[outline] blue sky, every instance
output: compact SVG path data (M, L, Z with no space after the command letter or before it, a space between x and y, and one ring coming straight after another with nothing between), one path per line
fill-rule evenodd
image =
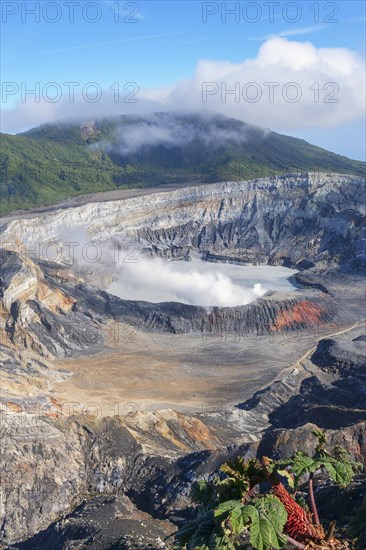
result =
M244 2L154 1L130 2L113 0L73 1L74 16L71 22L71 4L60 0L52 2L2 1L2 81L18 87L20 91L2 96L3 130L11 133L54 119L56 106L59 118L63 112L71 114L70 108L59 109L67 94L63 82L80 82L80 87L89 82L95 82L104 90L118 82L122 88L125 83L135 82L141 90L154 89L159 98L165 87L175 88L172 97L165 104L179 109L181 102L190 107L184 98L189 94L189 84L185 88L185 93L177 91L182 81L190 82L198 72L197 67L201 60L209 60L215 64L213 81L217 80L223 64L231 64L231 72L239 71L239 65L246 60L245 69L253 82L256 73L250 70L253 60L260 67L259 50L264 43L277 45L269 39L274 36L284 39L289 53L293 44L311 43L318 52L327 51L325 82L339 82L336 65L334 80L329 70L333 58L337 59L337 48L349 50L358 60L348 78L359 75L361 62L365 57L365 3L361 1L323 2L306 1L290 2ZM354 108L354 94L364 94L362 81L355 82L356 90L345 90L346 81L342 80L336 97L344 98L342 117L340 107L326 106L325 116L312 115L301 99L292 111L285 111L283 125L274 115L276 104L262 106L263 117L259 116L259 125L301 137L334 151L362 160L365 154L362 108ZM58 82L63 92L59 103L35 102L27 95L21 103L21 87L32 89L38 81L41 87L50 82ZM311 66L315 82L324 76L323 53ZM257 115L246 104L238 114L238 119ZM300 83L302 71L289 60L291 82L298 73ZM268 67L278 66L280 53L272 62L268 46L265 61ZM236 117L232 104L226 114ZM257 81L263 87L262 73ZM143 107L143 92L138 107ZM126 106L117 106L122 113ZM336 107L339 114L333 117ZM103 107L98 105L98 115ZM347 57L341 62L347 65Z

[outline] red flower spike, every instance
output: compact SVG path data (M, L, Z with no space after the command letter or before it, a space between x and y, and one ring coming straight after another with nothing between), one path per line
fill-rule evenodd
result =
M284 486L279 482L272 483L272 492L281 502L287 511L288 517L285 529L288 535L296 540L300 539L301 540L324 540L324 532L322 526L315 526L310 519L306 511L293 499Z

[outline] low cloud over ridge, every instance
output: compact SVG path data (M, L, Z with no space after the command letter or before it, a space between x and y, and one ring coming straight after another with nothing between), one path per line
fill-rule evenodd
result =
M180 111L146 114L143 120L137 119L133 124L121 125L117 128L115 138L112 142L103 140L92 144L91 149L101 149L109 153L117 153L123 155L132 155L139 152L142 148L162 145L166 147L178 147L183 148L192 142L199 143L212 151L216 151L230 144L244 144L250 137L250 133L255 131L256 135L266 136L268 131L241 124L238 128L224 128L226 120L213 112L205 112L192 120L192 113Z

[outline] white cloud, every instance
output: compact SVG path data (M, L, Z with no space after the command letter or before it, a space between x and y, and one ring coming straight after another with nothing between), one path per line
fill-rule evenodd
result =
M315 25L317 26L299 28L297 29L290 29L283 31L279 32L277 36L282 37L297 36L317 32L327 27L327 25Z
M317 25L315 26L305 27L285 30L280 32L276 34L268 34L264 36L251 37L250 40L261 41L267 40L274 37L283 37L298 36L307 34L311 34L319 31L327 27L329 25Z
M186 31L176 31L172 32L157 33L148 35L144 35L116 40L104 42L95 42L88 44L86 44L59 49L49 50L41 52L39 53L44 54L57 53L74 51L83 49L98 48L119 44L140 41L148 41L153 39L185 34Z
M179 82L164 97L165 108L208 108L253 124L275 128L289 129L305 127L315 127L334 126L363 117L365 108L364 98L365 82L364 62L352 51L341 48L316 48L311 42L295 42L277 36L266 41L260 48L256 58L237 63L209 60L203 60L198 63L194 77L189 80ZM208 93L202 101L202 85ZM270 97L270 83L277 83L272 85L273 97ZM228 92L236 89L236 95ZM298 101L292 101L298 97Z
M359 16L348 19L348 22L362 22L366 21L366 17L364 14L363 16Z
M260 46L256 57L244 59L241 63L219 60L199 60L193 77L178 81L170 87L149 89L140 89L136 95L138 103L115 102L112 91L103 92L101 100L96 103L89 103L79 95L74 103L70 103L66 97L54 104L43 101L36 103L30 100L25 103L19 103L3 112L3 130L11 132L20 131L32 125L75 117L92 117L125 113L145 114L156 111L176 109L215 111L255 125L283 131L305 128L317 128L334 127L362 119L365 113L365 62L354 52L345 48L317 48L310 42L291 41L282 37L271 37ZM230 94L229 90L236 90L236 94ZM269 95L272 86L273 98Z

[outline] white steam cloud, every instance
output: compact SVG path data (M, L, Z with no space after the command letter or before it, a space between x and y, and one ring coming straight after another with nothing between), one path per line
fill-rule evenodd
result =
M115 243L112 238L105 241L93 240L85 226L61 226L50 241L41 248L46 255L39 259L61 263L66 263L93 276L97 285L102 285L109 293L126 300L148 301L153 303L166 302L178 302L197 306L210 307L214 306L229 307L244 305L254 301L270 290L295 290L287 278L296 271L277 266L243 266L202 261L198 256L189 261L171 261L160 258L150 258L143 255L134 242L120 235Z
M266 293L268 289L264 288L261 283L256 283L251 287L246 288L236 282L229 276L223 273L215 263L215 271L206 271L198 270L196 262L190 267L191 263L176 261L169 262L159 259L141 259L138 263L126 263L120 272L118 281L111 284L108 289L109 292L125 299L142 300L154 302L172 301L201 306L218 306L227 307L247 304Z

